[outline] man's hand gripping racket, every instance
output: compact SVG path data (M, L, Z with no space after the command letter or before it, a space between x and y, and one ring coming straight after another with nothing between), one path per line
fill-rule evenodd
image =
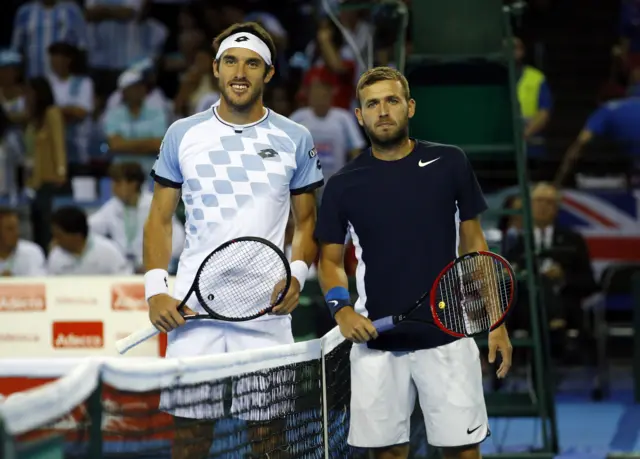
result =
M244 321L251 320L272 312L277 305L284 299L291 285L291 269L286 257L280 249L269 241L255 237L242 237L228 241L217 248L203 260L199 268L190 289L181 301L164 294L150 298L150 320L154 325L136 332L116 342L118 353L123 354L132 348L162 332L167 332L183 324L188 320L211 319L226 321ZM197 314L187 306L187 302L194 293L205 314Z
M404 322L418 322L436 326L447 334L457 337L471 337L493 331L503 323L515 300L517 285L514 272L507 260L492 252L481 251L467 254L456 259L444 268L434 282L430 291L425 293L408 311L402 314L389 316L372 321L379 334L392 329ZM432 322L414 317L416 313L428 298L430 302Z

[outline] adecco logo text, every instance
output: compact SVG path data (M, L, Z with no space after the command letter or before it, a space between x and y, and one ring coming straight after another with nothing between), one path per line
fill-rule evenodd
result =
M54 348L104 348L104 328L102 322L53 322L52 338Z
M148 308L145 298L145 289L143 284L139 283L132 283L130 284L113 284L111 289L112 309L118 311L147 310Z
M44 284L20 284L8 285L4 284L0 286L0 312L44 311L46 308L46 292Z

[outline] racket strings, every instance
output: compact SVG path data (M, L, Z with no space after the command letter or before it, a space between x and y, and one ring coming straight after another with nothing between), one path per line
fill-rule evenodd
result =
M279 288L284 289L287 277L285 262L277 252L262 242L250 240L241 240L230 244L222 249L215 252L202 268L197 282L197 286L201 302L219 315L231 319L245 319L259 316L264 310L272 306L271 299L274 289L279 284Z
M444 274L439 282L438 288L436 309L438 316L444 327L454 332L465 335L471 335L488 330L502 318L510 303L513 290L511 272L499 259L486 255L477 255L459 261L448 271Z

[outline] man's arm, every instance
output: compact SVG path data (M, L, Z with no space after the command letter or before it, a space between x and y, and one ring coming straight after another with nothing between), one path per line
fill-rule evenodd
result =
M340 329L342 335L348 340L358 343L363 343L378 337L377 331L369 319L358 313L353 308L348 289L348 278L344 268L344 244L332 243L322 243L321 246L318 270L318 277L322 290L325 295L325 300Z
M524 129L524 137L526 140L544 130L549 123L552 104L552 98L550 89L546 81L544 81L540 88L538 99L538 103L539 109L537 113Z
M565 154L563 160L556 176L554 182L557 187L561 187L567 176L581 155L586 145L594 138L593 132L587 129L583 129L575 140L571 145Z
M480 251L488 251L488 246L480 222L480 217L478 217L468 220L460 222L459 228L460 242L459 253L462 255L473 252Z
M315 212L315 195L314 190L323 185L323 179L310 131L301 125L291 126L286 124L285 128L292 128L291 137L296 146L295 158L296 166L289 185L292 203L295 228L292 245L292 252L291 273L293 280L285 297L272 311L276 314L289 314L297 307L300 293L303 289L309 270L309 266L315 259L317 252L317 248L313 238L316 217ZM283 286L279 284L274 287L272 301L278 296Z
M291 197L294 225L294 231L292 245L292 262L298 260L302 260L309 266L315 262L318 254L318 248L314 236L314 232L316 221L316 199L314 192L298 194Z
M456 170L455 182L456 188L456 199L459 212L460 224L459 228L460 248L460 253L468 253L474 251L488 250L487 244L480 223L479 215L488 207L474 172L466 156L462 150L458 150L459 156L459 164ZM496 353L500 351L502 358L502 362L497 372L499 378L505 377L511 365L512 348L504 323L489 334L489 354L488 359L491 364L495 361ZM489 305L489 314L497 310Z
M153 197L148 217L145 223L143 241L143 262L146 272L155 269L159 269L166 270L170 262L172 253L172 234L173 218L180 196L180 189L164 186L156 183L154 187Z
M322 291L326 294L335 287L340 287L348 290L348 277L344 268L344 244L328 243L323 243L321 246L318 268L318 278Z

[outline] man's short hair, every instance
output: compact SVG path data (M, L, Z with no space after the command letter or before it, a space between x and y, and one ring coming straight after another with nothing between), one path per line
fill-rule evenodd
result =
M360 104L360 94L361 90L378 82L383 81L399 81L401 84L405 93L405 97L407 101L411 98L409 86L408 82L405 76L399 71L390 67L375 67L365 72L359 79L356 90L356 96L359 106Z
M89 228L86 215L83 210L75 206L64 206L55 210L51 218L51 223L64 231L64 232L74 234L80 234L86 238L89 232Z
M140 164L133 162L122 162L110 166L109 173L110 178L114 181L121 181L134 182L140 185L144 184L145 180L145 175Z
M212 45L213 51L215 56L222 42L223 41L230 36L242 32L251 34L257 37L266 44L271 54L272 66L275 62L276 58L276 49L275 44L271 36L261 25L256 22L247 22L243 23L238 23L231 26L226 29L214 38Z
M0 220L7 216L19 216L17 209L9 207L1 206L0 207Z

